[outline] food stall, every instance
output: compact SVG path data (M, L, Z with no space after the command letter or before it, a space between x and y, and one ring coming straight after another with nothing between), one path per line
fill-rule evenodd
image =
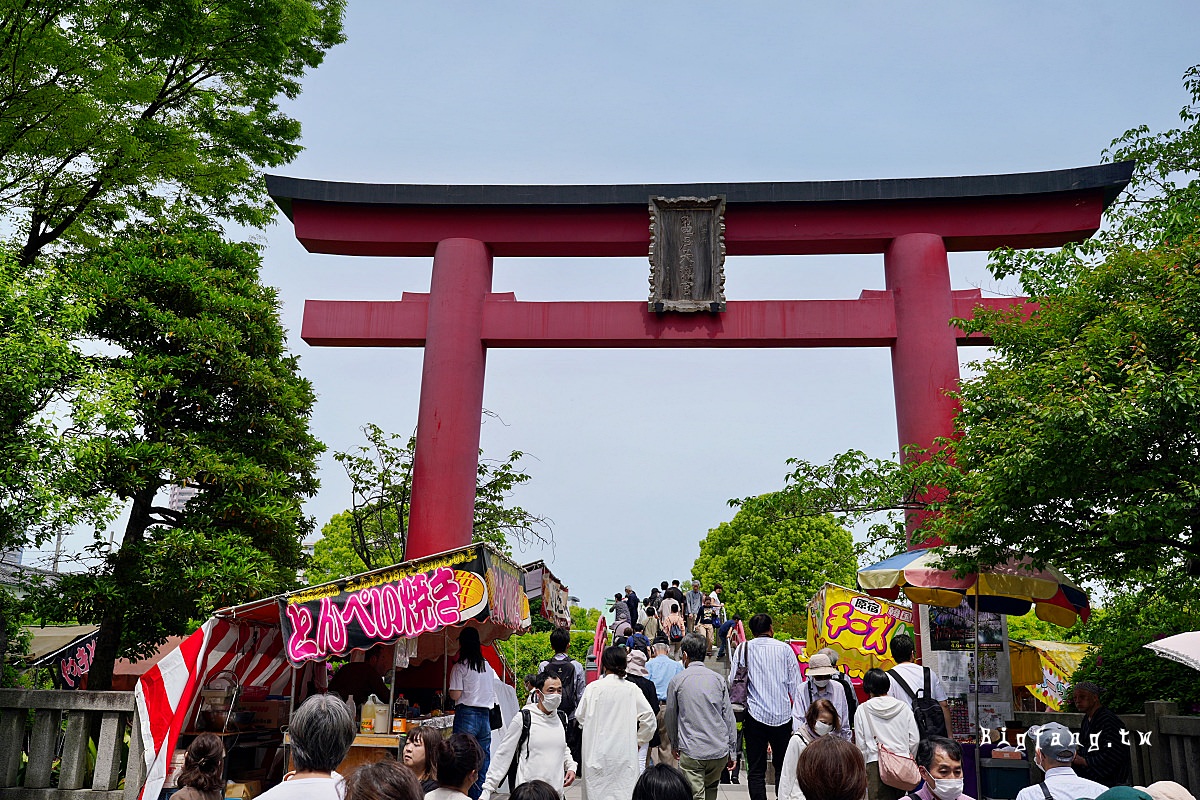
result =
M429 724L447 729L454 723L446 692L450 665L458 650L458 635L466 625L478 629L486 657L500 675L507 671L491 644L530 627L523 569L489 545L477 544L219 611L142 677L135 691L146 755L147 779L141 799L154 800L169 783L173 758L197 733L208 730L225 739L227 777L239 786L226 796L251 797L281 779L287 763L286 723L292 712L311 693L326 690L331 660L361 660L364 652L381 645L387 649L392 668L387 673L386 712L364 724L356 707L360 732L342 769L400 753L409 724Z

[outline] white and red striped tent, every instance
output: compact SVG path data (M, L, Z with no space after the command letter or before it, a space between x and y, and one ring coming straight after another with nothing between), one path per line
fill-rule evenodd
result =
M264 620L247 616L213 617L142 676L135 689L146 763L146 782L141 796L149 800L157 798L165 782L178 736L195 717L201 696L199 690L223 671L232 670L242 685L265 686L272 695L290 693L292 668L283 653L283 640L275 602L261 604Z
M240 686L265 687L268 695L291 695L295 667L288 657L281 609L293 602L303 603L305 595L323 596L359 592L353 586L366 586L363 592L421 572L427 567L448 563L479 570L490 564L486 577L482 574L455 573L465 582L450 584L459 603L455 624L446 621L430 635L412 635L416 642L414 663L456 655L458 630L467 624L479 630L487 658L508 683L512 676L490 644L529 626L529 603L518 576L521 568L488 545L475 545L396 565L319 586L222 610L145 673L134 688L148 775L141 794L142 800L157 800L166 779L179 734L192 730L202 697L200 690L223 672L232 671ZM375 643L397 641L400 635L363 641L352 649L363 649ZM508 575L509 592L500 591L502 573Z

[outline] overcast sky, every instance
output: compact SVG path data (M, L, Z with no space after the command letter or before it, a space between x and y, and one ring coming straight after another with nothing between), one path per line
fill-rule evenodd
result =
M335 48L286 109L303 123L305 153L278 173L304 178L387 183L611 183L829 180L1025 172L1095 164L1112 138L1140 123L1159 129L1177 124L1183 71L1199 60L1200 3L1188 2L857 2L421 3L349 0L345 44ZM482 427L482 448L492 457L523 449L531 481L513 500L554 520L555 549L544 553L559 577L590 606L632 582L640 594L663 578L687 578L705 531L732 516L727 499L779 489L789 456L819 461L850 447L887 457L898 448L887 350L819 350L490 350L484 406L499 416ZM359 428L368 421L405 435L415 428L422 354L418 349L311 348L299 339L304 299L398 299L403 291L428 291L432 259L376 259L307 254L283 215L266 233L265 281L278 287L292 346L318 395L312 429L331 451L363 444ZM728 258L727 298L852 298L883 285L882 256ZM649 267L646 259L497 259L493 288L527 300L645 300ZM349 505L349 482L328 453L322 464L322 489L307 507L320 524ZM950 254L954 287L1004 291L983 270L986 254Z

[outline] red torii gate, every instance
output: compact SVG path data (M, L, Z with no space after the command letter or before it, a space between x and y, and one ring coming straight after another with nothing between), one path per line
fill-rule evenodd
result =
M982 298L977 290L951 291L946 252L1058 246L1090 236L1100 225L1102 212L1127 184L1134 165L1123 163L1048 172L965 177L832 182L577 186L436 186L339 183L267 176L268 192L293 222L297 238L309 252L353 255L434 257L430 294L405 293L400 301L306 301L301 338L313 346L425 347L406 559L468 545L472 529L487 348L494 347L891 347L899 445L929 446L935 438L952 434L956 405L944 393L959 381L958 345L990 343L951 327L950 318L970 318L976 306L1009 307L1021 298ZM883 253L886 290L864 291L857 300L728 301L725 313L653 313L645 302L519 302L512 293L491 292L493 257L646 256L650 243L647 208L650 197L714 197L726 198L725 243L728 255Z

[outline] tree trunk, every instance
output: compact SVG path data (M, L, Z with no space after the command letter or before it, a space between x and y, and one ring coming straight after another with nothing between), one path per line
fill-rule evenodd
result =
M114 667L119 654L127 613L140 610L128 608L124 598L119 595L105 603L101 616L94 657L88 673L88 690L111 690ZM138 566L134 546L140 543L151 521L150 512L156 489L144 489L135 495L128 523L117 554L113 574L113 584L118 587L128 586L138 579Z

